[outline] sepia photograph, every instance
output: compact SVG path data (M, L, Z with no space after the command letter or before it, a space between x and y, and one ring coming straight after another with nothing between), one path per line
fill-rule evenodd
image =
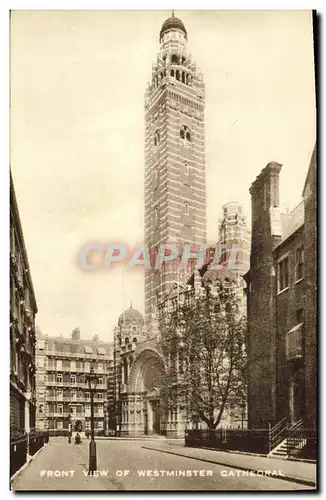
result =
M9 15L10 143L8 185L10 192L10 406L7 425L10 429L10 490L17 492L139 491L183 492L317 491L317 479L317 181L316 60L318 15L313 10L10 10Z

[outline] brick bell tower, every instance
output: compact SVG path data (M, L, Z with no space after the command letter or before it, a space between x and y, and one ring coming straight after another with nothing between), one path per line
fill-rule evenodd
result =
M161 243L199 244L206 243L206 199L204 133L204 111L205 99L203 77L198 71L187 50L187 31L182 21L173 14L163 23L159 36L160 47L156 61L152 67L152 76L145 95L145 244L151 249L157 249ZM168 292L175 282L184 282L185 276L178 267L178 262L174 261L163 265L158 270L150 269L145 271L145 323L155 317L157 304L164 294Z

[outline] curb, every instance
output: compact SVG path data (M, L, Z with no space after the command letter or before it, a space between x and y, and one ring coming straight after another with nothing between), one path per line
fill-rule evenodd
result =
M251 468L232 464L215 460L211 460L202 458L189 456L179 452L179 453L172 451L165 450L151 447L143 445L142 448L160 452L173 455L180 456L191 459L213 464L220 465L231 468L251 472L257 472L263 469ZM308 486L316 487L316 482L306 479L300 478L293 476L282 475L276 474L278 475L271 475L266 477L284 480Z
M201 447L196 449L203 449L212 451L216 450L217 451L222 451L226 453L235 454L239 455L252 456L266 458L270 458L288 461L307 463L311 463L316 465L316 460L291 457L285 456L286 457L280 456L269 456L265 454L263 454L248 452L241 451L220 449L208 447Z
M22 473L33 460L44 448L50 444L50 440L49 442L44 444L34 455L30 456L29 457L19 470L14 473L10 478L10 485L17 476Z

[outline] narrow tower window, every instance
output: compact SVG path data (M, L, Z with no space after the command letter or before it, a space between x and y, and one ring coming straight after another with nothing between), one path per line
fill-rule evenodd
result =
M189 165L186 161L184 164L184 167L185 175L188 175L189 173Z
M160 136L159 131L156 131L154 134L154 146L158 146L158 145L160 141Z
M186 201L185 206L185 215L189 215L189 205Z
M189 127L185 126L183 126L180 130L180 137L183 139L188 140L186 141L191 142L191 133Z

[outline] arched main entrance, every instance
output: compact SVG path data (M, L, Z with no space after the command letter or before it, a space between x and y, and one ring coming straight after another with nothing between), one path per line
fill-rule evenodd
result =
M128 394L122 417L122 428L129 434L166 434L166 416L162 406L159 390L161 379L164 374L164 365L160 354L154 349L146 348L139 353L132 366L130 376L128 387Z

